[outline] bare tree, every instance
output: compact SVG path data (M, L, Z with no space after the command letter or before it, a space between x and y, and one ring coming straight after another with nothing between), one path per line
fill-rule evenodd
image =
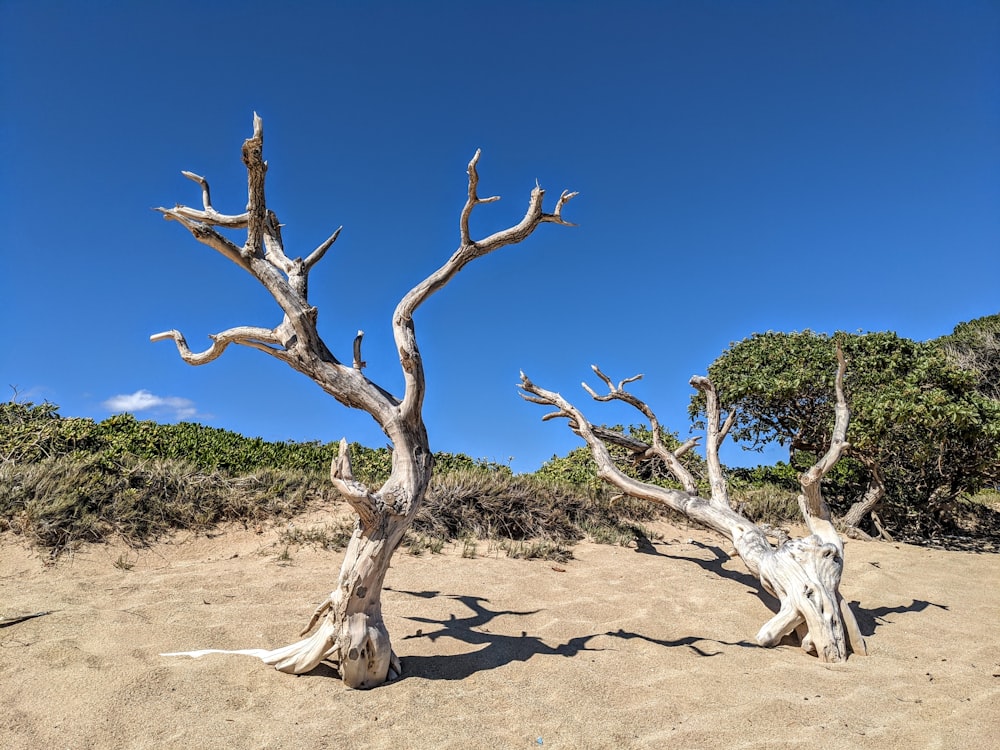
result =
M542 419L567 418L570 428L586 441L597 467L598 476L629 495L669 507L696 522L727 537L748 568L780 602L780 611L760 629L756 639L761 646L773 646L795 630L804 649L826 662L846 661L849 648L859 654L867 651L851 609L839 592L845 548L831 521L830 511L822 496L820 482L848 446L845 438L850 414L843 393L844 357L838 349L836 422L830 449L810 470L801 475L799 504L811 535L800 539L784 540L776 547L771 545L764 530L731 508L727 485L719 458L719 448L734 420L732 411L723 423L715 388L707 377L692 377L691 385L706 394L706 459L711 498L699 497L696 479L677 458L692 446L692 440L672 452L659 442L659 423L650 407L624 389L641 375L615 383L595 366L593 370L608 387L607 395L599 395L584 382L583 387L598 401L620 400L633 406L649 420L653 437L652 445L590 423L582 412L557 393L540 388L522 373L520 386L525 400L557 408ZM659 457L685 489L669 489L632 479L616 466L605 443L615 443L645 458Z
M317 631L297 643L271 651L249 650L236 652L256 656L284 673L306 673L326 659L337 663L344 683L353 688L372 688L401 673L381 613L381 591L390 560L419 508L430 480L433 461L421 410L427 387L413 319L415 310L471 261L526 239L544 222L573 226L561 218L562 207L577 193L563 192L551 214L543 210L544 191L537 185L531 192L526 213L517 224L479 240L471 237L469 218L476 206L498 200L498 196L479 198L478 150L468 166L468 196L459 220L460 244L448 261L409 291L396 306L391 322L404 380L404 393L398 398L363 375L360 330L354 340L352 364L344 364L334 356L317 331L318 310L308 302L308 275L340 235L340 227L305 258L289 258L284 249L278 217L266 206L264 186L268 164L263 158L263 125L255 113L252 137L243 142L242 157L248 173L248 200L246 213L222 215L212 205L207 179L187 171L182 174L202 186L202 209L180 206L158 209L166 219L179 222L197 239L254 276L274 298L284 314L281 323L271 329L249 326L235 327L210 336L213 345L200 353L191 352L182 334L175 330L153 335L151 341L173 339L184 362L197 366L218 358L231 343L253 348L279 359L310 378L342 404L371 414L393 445L391 475L380 489L369 488L354 478L345 438L330 472L333 483L357 513L358 520L334 590L319 604L302 636L319 621ZM218 230L246 229L246 242L239 247ZM192 657L215 651L184 652Z

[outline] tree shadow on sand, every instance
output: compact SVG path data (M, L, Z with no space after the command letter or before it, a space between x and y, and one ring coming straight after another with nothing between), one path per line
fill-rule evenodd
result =
M762 588L759 580L746 572L725 568L724 564L733 558L719 547L692 540L687 544L713 553L714 557L710 559L680 554L669 554L659 549L647 537L639 537L636 552L693 563L706 570L745 586L767 606L769 610L776 613L779 608L779 601ZM947 605L918 600L913 600L911 604L892 607L864 608L858 600L850 600L850 606L857 620L863 636L868 637L873 635L877 627L893 621L885 619L887 615L910 612L917 613L933 606L948 611Z
M451 638L466 644L483 647L475 651L462 654L402 657L403 674L401 679L417 677L442 680L462 680L475 673L494 669L518 661L525 662L535 656L558 656L572 658L582 652L609 650L605 648L594 648L587 645L591 639L602 636L625 640L639 639L668 648L685 647L701 657L710 657L722 654L720 650L711 651L696 644L710 644L756 648L756 644L747 641L729 642L694 636L688 636L674 640L660 639L622 629L571 638L565 643L551 645L538 636L531 636L522 630L519 636L488 632L486 628L491 621L500 616L528 616L540 611L492 610L486 606L489 602L481 597L462 595L445 595L435 591L417 592L394 590L398 593L427 598L442 596L461 603L472 613L466 617L457 617L454 613L444 620L421 617L407 617L412 621L435 626L434 630L425 632L421 629L412 635L405 636L403 640L426 638L434 641L440 638Z
M912 613L921 612L932 606L948 612L949 606L915 599L908 605L900 605L892 607L881 607L869 609L862 608L859 601L853 600L849 603L855 613L862 634L866 637L873 635L876 629L881 626L895 622L886 617L891 614Z
M422 629L402 639L428 638L433 642L439 638L450 638L466 644L483 647L470 653L427 656L406 656L401 658L403 669L402 678L421 677L426 679L461 680L477 672L490 670L517 661L527 661L537 655L572 657L583 651L599 651L604 649L587 647L587 643L598 634L575 637L562 644L550 645L538 636L529 636L525 630L518 636L487 632L486 626L498 616L529 616L539 611L490 610L486 605L489 601L481 597L462 595L444 595L439 592L415 592L395 590L400 593L426 598L442 596L461 603L472 613L466 617L458 617L453 613L445 620L421 617L407 617L412 621L436 627L428 633Z
M734 646L744 648L761 648L758 644L748 641L731 642L695 636L687 636L682 638L669 640L653 638L648 636L619 629L618 631L606 633L606 635L619 638L624 640L639 639L658 645L666 647L678 647L685 646L691 651L699 656L706 657L711 657L723 654L722 650L710 652L696 645L700 643L711 643L723 646Z
M712 559L705 559L696 555L669 554L659 549L646 537L639 537L637 541L636 552L695 564L702 569L745 586L751 594L757 597L769 610L775 613L781 608L778 600L763 588L759 580L748 572L727 568L724 564L734 559L743 564L737 558L728 554L720 547L693 540L686 544L712 553Z

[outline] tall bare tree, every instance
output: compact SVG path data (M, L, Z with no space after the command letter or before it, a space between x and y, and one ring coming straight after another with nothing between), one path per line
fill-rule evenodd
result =
M166 219L177 221L199 240L254 276L270 293L284 314L281 322L272 329L242 325L210 336L212 345L200 353L191 352L182 333L173 330L151 336L151 341L173 339L184 362L197 366L217 359L230 344L247 346L277 358L308 377L344 405L370 413L393 444L391 475L380 489L369 488L354 478L345 438L330 472L333 483L359 515L335 588L316 609L303 636L319 621L317 631L297 643L271 651L247 650L236 652L255 656L283 671L298 674L310 671L323 660L336 661L344 683L353 688L372 688L398 675L401 669L381 614L381 592L390 559L418 511L431 476L433 460L422 415L426 384L413 318L416 309L473 260L526 239L544 222L572 226L561 217L562 208L577 193L563 192L551 214L543 210L544 191L537 185L531 192L526 213L518 223L481 239L474 239L469 228L470 215L478 205L499 200L498 196L479 198L478 150L468 166L468 196L459 218L460 244L447 262L414 287L400 300L390 320L404 378L404 392L399 398L365 377L361 353L362 331L354 339L352 364L341 363L317 331L318 310L308 302L308 275L340 235L340 228L304 258L288 256L284 248L279 220L264 201L267 163L263 158L263 124L254 113L253 136L243 143L242 156L248 175L247 211L233 215L220 214L212 205L207 179L190 172L182 173L202 187L202 209L180 206L158 209ZM246 242L239 247L218 230L246 229ZM192 657L216 651L185 652Z
M845 548L831 521L830 511L821 493L821 478L833 467L845 449L849 414L843 390L844 358L838 348L836 421L829 450L811 469L800 476L799 504L811 535L802 539L784 540L776 547L772 546L764 530L731 508L727 485L719 458L719 448L733 423L734 413L730 412L723 423L716 391L708 378L696 376L689 382L706 396L706 461L711 498L700 498L696 479L678 459L692 444L691 440L672 452L660 442L659 421L648 405L625 390L625 385L643 376L637 376L615 383L596 366L592 368L608 388L608 393L600 396L584 382L583 387L598 401L620 400L633 406L649 420L653 437L652 445L590 423L582 412L557 393L538 387L522 373L520 386L525 400L556 408L542 419L566 418L571 429L586 441L597 467L598 476L629 495L669 507L697 523L727 537L750 571L758 578L765 589L780 600L780 611L760 629L756 639L761 646L773 646L795 630L803 648L826 662L846 661L849 649L866 654L865 644L851 609L839 592ZM615 464L606 443L617 444L644 458L659 457L685 489L673 490L635 480L622 472Z

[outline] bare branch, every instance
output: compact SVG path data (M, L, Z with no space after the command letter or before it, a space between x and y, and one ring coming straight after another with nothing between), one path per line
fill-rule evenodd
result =
M289 359L277 334L273 330L246 326L230 329L210 336L213 342L209 348L199 353L192 352L188 346L185 338L178 330L171 330L150 336L150 342L173 339L181 357L186 363L197 366L217 359L230 344L242 345L262 351L284 361Z
M353 349L353 368L360 371L362 369L367 365L362 359L361 350L362 340L364 336L364 330L359 330L354 340Z
M596 364L592 364L591 367L592 371L605 383L609 390L612 394L615 390L613 383L610 377L605 374L601 370Z
M833 467L849 447L846 438L850 415L843 388L843 380L846 369L846 362L841 348L838 342L836 351L838 366L835 381L835 392L836 398L834 431L828 450L810 469L799 477L801 492L799 499L800 508L811 532L843 551L843 543L832 524L830 510L822 495L821 488L821 480Z
M467 167L468 181L468 198L460 216L460 240L462 246L472 245L472 241L469 226L469 220L473 209L476 205L494 202L500 200L500 196L492 196L481 200L477 193L479 178L477 167L482 149L478 149Z
M248 220L248 214L226 215L215 210L211 203L209 185L207 179L190 171L182 170L181 174L200 185L202 189L203 210L199 210L184 206L176 206L173 211L190 219L216 226L220 226L232 229L245 228ZM166 209L157 209L163 211Z
M567 202L578 195L578 192L573 192L563 191L561 194L556 207L553 213L554 220L558 223L568 226L576 226L576 224L562 220L561 215L562 209Z
M211 203L210 191L207 179L190 171L182 170L182 175L200 184L202 188L203 198L203 208L206 213L215 213Z
M446 263L409 291L398 304L393 315L394 338L404 375L405 389L402 408L405 416L420 412L426 388L421 357L417 344L413 318L414 311L433 294L445 285L471 261L509 245L520 243L533 233L541 223L569 224L561 219L562 208L576 193L564 193L559 205L559 214L546 214L542 209L544 191L537 186L532 190L527 211L519 223L479 241L472 240L469 228L469 219L474 206L499 200L498 196L482 199L478 197L478 163L481 151L477 151L468 167L469 184L468 197L460 218L461 245Z
M706 398L706 463L710 481L712 502L725 507L731 507L728 490L728 486L724 476L719 455L719 448L724 437L724 433L720 428L720 408L717 393L714 386L707 377L695 376L689 381L691 385L705 394Z
M309 270L322 259L328 249L335 243L344 226L339 226L332 235L319 246L308 256L304 262L305 270Z
M674 455L678 458L680 458L699 444L701 437L699 436L695 436L690 438L673 451Z
M725 439L733 425L735 424L737 413L735 409L728 412L725 420L718 432L718 438L720 446Z
M646 445L644 452L650 457L655 455L663 461L669 471L689 493L697 493L697 481L691 473L679 460L680 456L690 448L678 453L669 450L662 444L661 425L655 413L646 403L624 389L625 385L639 380L644 376L640 374L619 381L617 385L595 364L590 367L605 383L609 389L609 394L600 397L584 382L583 388L597 401L606 402L614 400L622 401L630 405L646 417L650 426L652 437L652 445ZM606 434L603 439L607 439L638 453L638 449L624 444L621 439L613 438Z
M364 527L369 527L375 522L377 501L374 495L369 491L368 487L354 478L349 448L346 438L342 438L339 444L337 455L332 462L330 476L335 488L347 501L358 514Z

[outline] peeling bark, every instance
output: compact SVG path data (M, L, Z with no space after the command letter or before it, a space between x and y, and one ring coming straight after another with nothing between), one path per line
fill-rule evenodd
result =
M398 398L363 376L362 331L353 340L351 364L338 361L317 330L318 310L308 302L308 274L340 236L340 227L303 259L286 256L278 217L266 206L262 119L254 114L253 135L243 143L242 157L248 176L247 210L227 216L214 209L207 179L191 172L182 173L202 188L202 209L180 206L156 209L168 220L177 221L199 240L254 276L269 292L284 314L280 323L272 329L247 326L234 327L211 336L212 345L204 351L193 353L181 332L173 330L151 336L151 341L173 340L183 361L197 366L217 359L231 343L256 349L280 360L308 377L345 406L364 410L375 419L393 445L391 475L377 492L354 479L345 438L331 469L332 482L359 515L335 588L317 608L304 634L320 623L311 636L276 650L249 649L232 652L254 656L282 671L300 674L309 671L325 660L336 662L345 684L357 688L372 688L400 674L400 663L393 650L381 613L381 591L390 560L420 507L431 476L433 460L421 411L426 387L413 316L417 308L473 260L528 238L542 223L573 226L562 218L562 209L577 193L563 192L551 214L543 210L544 191L536 186L531 192L524 217L516 224L482 239L473 239L468 222L474 207L499 200L498 196L479 198L478 150L468 166L468 194L459 219L460 245L445 264L411 289L398 304L390 320L404 378L404 394ZM247 241L239 247L217 230L247 229ZM219 651L203 650L182 653L195 657Z

